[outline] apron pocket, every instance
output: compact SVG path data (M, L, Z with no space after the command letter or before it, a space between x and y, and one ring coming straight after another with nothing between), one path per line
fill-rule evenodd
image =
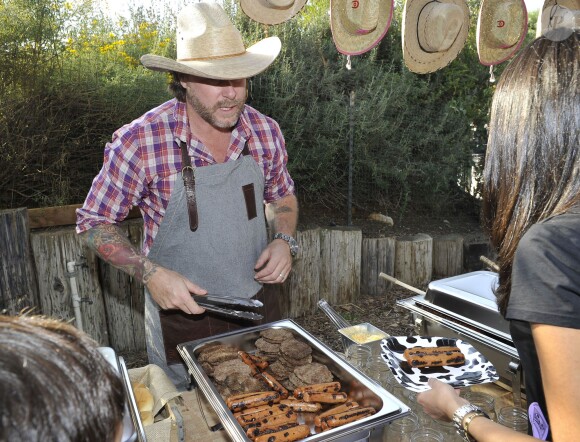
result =
M254 189L254 185L253 183L247 184L242 187L247 212L248 220L250 220L257 217L256 201Z

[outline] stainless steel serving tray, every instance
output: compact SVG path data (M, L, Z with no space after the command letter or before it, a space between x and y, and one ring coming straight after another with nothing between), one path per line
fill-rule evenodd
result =
M442 312L452 312L454 316L468 323L476 324L479 329L503 339L511 340L508 321L501 316L498 310L494 290L498 283L498 277L497 273L486 271L476 271L431 282L423 300L417 300L418 304L423 304Z
M409 413L409 408L372 380L352 366L328 347L290 319L275 322L177 345L177 349L187 365L191 374L215 411L228 434L235 441L249 441L245 432L233 416L213 383L198 362L197 357L205 345L215 342L232 345L244 351L252 353L256 350L254 343L260 337L259 332L271 328L283 328L288 329L308 343L313 349L313 360L327 365L334 375L342 384L342 390L349 394L349 398L357 401L362 406L372 406L378 411L372 416L328 431L316 433L313 423L305 419L306 415L300 415L299 422L310 424L312 435L303 440L311 442L333 440L346 442L367 439L372 430L377 429L381 431L386 424Z

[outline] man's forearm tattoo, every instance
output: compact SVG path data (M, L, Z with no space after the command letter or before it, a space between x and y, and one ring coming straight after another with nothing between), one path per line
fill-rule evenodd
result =
M136 278L140 281L146 284L156 271L158 266L142 255L123 233L119 227L115 225L107 224L97 226L85 232L81 235L83 239L90 248L95 251L98 256L106 262Z

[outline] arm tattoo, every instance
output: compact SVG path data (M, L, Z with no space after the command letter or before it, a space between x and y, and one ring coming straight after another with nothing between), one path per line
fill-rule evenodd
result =
M81 234L83 240L98 256L106 262L134 277L145 284L157 270L158 266L142 255L123 233L121 229L116 225L108 224L104 224L92 228Z

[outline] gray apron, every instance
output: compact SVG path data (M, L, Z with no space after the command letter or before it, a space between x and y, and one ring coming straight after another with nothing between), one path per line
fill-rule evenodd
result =
M148 256L153 262L179 273L206 290L210 294L251 298L258 294L265 300L264 320L279 320L278 297L262 295L262 285L254 280L254 265L267 243L266 225L263 207L264 178L259 166L250 155L243 155L237 160L203 167L195 168L195 185L199 223L195 233L190 230L186 195L181 173L177 176L167 209ZM146 338L149 362L162 367L179 388L187 386L189 377L187 371L174 346L178 344L258 324L254 322L228 319L207 312L201 315L188 315L178 310L161 310L146 289L145 316Z

